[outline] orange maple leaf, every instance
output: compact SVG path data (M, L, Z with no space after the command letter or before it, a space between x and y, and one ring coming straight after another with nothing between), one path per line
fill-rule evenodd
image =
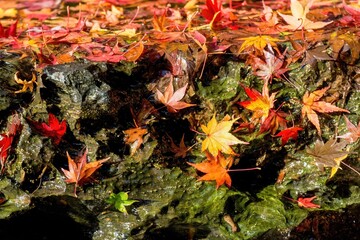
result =
M143 142L143 136L148 133L147 129L141 128L142 127L137 127L135 128L131 128L124 131L123 131L125 135L124 139L125 143L130 145L130 155L132 156L140 146Z
M238 102L239 105L245 108L254 112L252 118L252 120L256 120L260 119L262 124L265 121L269 114L270 110L271 109L272 109L274 105L275 97L276 93L272 93L270 97L269 94L268 84L266 80L265 82L262 90L262 94L259 93L256 89L252 89L245 86L243 86L247 95L249 96L251 100L244 101L240 102Z
M192 166L198 170L206 174L199 178L198 181L210 181L215 180L216 182L216 188L218 189L221 185L226 184L229 188L231 185L231 179L229 173L228 175L228 170L231 166L233 162L233 159L230 155L227 159L220 153L215 157L209 153L207 152L206 151L207 160L203 162L195 164L191 163L187 163Z
M93 162L87 163L87 156L88 150L86 149L84 153L77 162L74 161L67 152L68 164L68 166L69 170L61 169L65 175L66 179L65 182L70 183L75 183L74 192L75 197L76 195L76 190L77 186L83 185L85 182L89 181L90 177L97 169L101 167L103 162L107 161L110 158L101 159L103 160L98 160Z
M348 110L341 108L335 106L330 103L323 101L319 101L320 99L324 94L330 87L331 86L329 86L318 90L317 90L311 93L307 92L304 95L302 99L303 103L302 112L302 118L304 118L306 114L307 117L310 121L316 128L320 136L321 132L319 120L318 116L316 112L323 113L337 112L341 112L350 113Z
M156 96L158 100L166 106L168 111L174 113L181 109L197 105L195 104L190 104L180 101L184 96L186 92L187 84L174 92L174 90L172 80L170 80L169 84L164 93L165 94L161 93L157 88L156 91Z

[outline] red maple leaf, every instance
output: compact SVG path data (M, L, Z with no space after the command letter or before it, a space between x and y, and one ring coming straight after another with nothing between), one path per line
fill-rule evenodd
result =
M17 20L16 22L10 25L9 27L5 28L3 27L1 23L0 24L0 38L16 37L16 32L17 24Z
M206 8L202 10L201 15L206 19L209 21L217 22L221 20L222 16L222 1L220 0L206 0Z
M66 121L64 120L60 123L59 121L54 114L50 113L49 112L48 123L47 125L45 122L38 122L28 119L27 119L31 125L37 132L43 136L45 136L51 138L51 139L55 145L58 145L66 131Z
M8 154L8 150L10 149L12 142L13 138L12 136L8 136L5 134L0 134L1 139L0 142L0 157L1 169L3 172L5 165L5 164Z
M9 122L7 126L8 132L7 134L0 134L0 157L1 171L3 172L8 155L14 138L16 134L19 130L21 125L20 120L17 114L14 114L12 118L11 122Z
M306 198L300 198L300 197L296 200L298 204L299 207L310 208L320 208L320 205L312 203L312 200L316 198L318 196L312 196L314 197Z
M294 127L287 128L281 131L276 135L274 136L279 137L281 137L281 141L282 145L284 145L289 141L287 140L292 139L296 140L298 136L298 131L300 131L304 129L299 127L294 126Z
M268 117L265 120L261 125L260 128L260 133L266 132L270 130L271 134L275 134L275 133L279 127L282 128L286 128L286 126L287 120L285 119L288 114L282 111L278 110L271 109L270 108Z

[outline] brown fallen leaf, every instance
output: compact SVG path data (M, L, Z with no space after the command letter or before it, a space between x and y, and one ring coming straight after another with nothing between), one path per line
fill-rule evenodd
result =
M312 156L313 156L315 160L315 163L321 171L322 169L323 171L324 167L330 167L332 168L330 178L335 174L337 170L340 166L341 161L345 159L348 155L349 153L348 152L343 150L343 149L348 143L345 141L340 142L336 142L336 139L331 139L324 143L323 141L317 140L314 146L311 150L310 148L306 149L306 152Z

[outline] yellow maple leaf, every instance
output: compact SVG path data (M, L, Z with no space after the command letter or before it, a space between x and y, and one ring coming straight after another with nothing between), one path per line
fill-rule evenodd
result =
M229 120L230 118L228 115L224 117L224 119L218 123L216 119L214 114L212 119L208 123L207 125L201 125L201 127L206 136L205 140L202 143L202 151L209 150L210 154L216 157L220 151L227 154L235 154L230 146L237 144L249 144L245 142L238 139L229 132L233 124L237 119Z
M261 53L262 53L264 49L268 44L273 47L275 48L277 47L276 42L282 41L280 39L274 38L270 36L266 35L260 35L258 36L243 38L238 39L241 40L245 40L240 47L239 51L238 52L240 53L249 48L253 48Z

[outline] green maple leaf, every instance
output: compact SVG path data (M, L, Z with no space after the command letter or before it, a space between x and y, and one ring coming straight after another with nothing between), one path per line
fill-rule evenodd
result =
M135 202L137 202L137 200L129 200L128 197L128 193L126 192L120 192L117 194L112 193L109 198L106 202L110 204L114 205L115 208L121 212L128 214L127 213L126 206L130 206L131 205Z

